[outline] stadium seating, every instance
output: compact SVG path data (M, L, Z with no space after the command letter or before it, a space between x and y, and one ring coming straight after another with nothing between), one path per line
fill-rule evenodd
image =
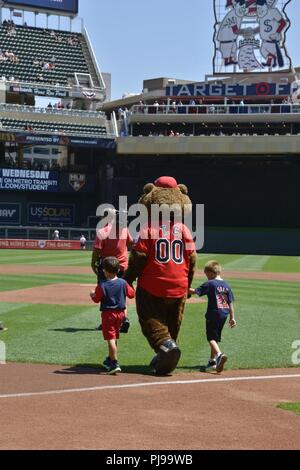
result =
M27 82L40 83L64 86L68 85L70 79L74 79L74 73L91 74L92 78L96 76L95 70L87 54L87 44L83 35L74 33L59 31L54 31L55 35L50 36L52 31L39 28L15 26L16 36L8 36L8 26L0 26L0 49L2 52L9 51L13 52L19 59L19 63L15 64L10 61L0 62L0 76L4 76L7 78L13 77L18 80ZM55 63L55 68L52 70L46 70L40 65L32 65L35 60ZM67 41L74 37L78 41L78 45L70 45ZM39 80L38 75L43 75L43 80ZM56 39L60 37L60 42ZM95 82L95 86L100 85Z
M104 126L86 125L81 125L72 123L60 122L51 122L35 120L22 120L2 118L1 121L1 126L2 130L8 130L21 131L25 130L27 126L31 126L34 131L48 133L63 132L67 135L77 136L81 135L85 135L95 137L102 137L107 135L107 131Z

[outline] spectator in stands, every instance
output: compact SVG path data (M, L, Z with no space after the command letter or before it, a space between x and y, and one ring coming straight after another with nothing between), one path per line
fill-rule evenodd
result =
M196 103L194 99L192 99L191 101L190 99L189 106L189 113L194 114L197 112Z
M171 113L176 113L177 111L177 105L176 101L173 101L171 105Z
M7 50L6 51L4 54L5 56L8 60L12 61L12 58L14 55L11 51Z
M55 69L55 64L50 62L45 62L43 65L43 69L46 70L51 70Z
M154 113L157 114L158 114L159 110L159 104L157 100L156 100L153 105L154 109Z
M75 36L70 36L67 40L67 44L71 46L77 46L79 43L79 41L77 37Z
M10 37L15 37L17 33L15 27L13 26L9 26L8 30L7 31L7 35Z
M50 101L47 107L47 108L52 109L53 109L53 106L51 102Z
M145 111L145 105L142 100L139 102L138 112L140 113L144 113Z
M6 53L0 52L0 62L7 62L8 60L7 56L4 54Z
M124 119L124 110L120 107L118 110L118 116L120 120L123 119Z

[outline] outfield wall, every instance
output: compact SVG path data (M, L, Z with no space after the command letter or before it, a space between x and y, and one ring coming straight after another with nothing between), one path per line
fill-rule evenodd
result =
M119 194L127 194L129 204L135 203L141 196L144 184L155 181L160 175L169 175L175 177L179 183L183 183L188 187L190 196L193 204L205 204L205 225L209 227L252 227L294 229L300 229L300 201L299 192L300 170L300 147L298 156L293 157L283 156L275 158L270 156L248 158L241 156L237 158L208 156L204 157L195 156L169 157L155 155L151 158L141 158L130 156L119 159L115 163L115 178L112 183L112 199L114 204L118 203ZM125 177L126 168L130 163L133 168L131 174Z
M202 252L207 253L232 254L268 255L291 256L300 256L300 230L286 230L278 229L266 230L268 229L238 228L205 228L205 243Z

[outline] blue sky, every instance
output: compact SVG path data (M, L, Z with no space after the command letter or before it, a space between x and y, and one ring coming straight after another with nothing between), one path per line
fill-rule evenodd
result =
M141 92L143 80L162 76L185 79L193 81L203 80L205 74L212 73L213 42L212 42L214 19L213 10L213 0L85 0L79 0L80 8L80 15L84 20L93 44L97 59L102 72L112 72L112 98L116 99L126 92ZM300 66L300 0L292 0L287 9L292 22L292 26L287 37L287 47L295 66Z

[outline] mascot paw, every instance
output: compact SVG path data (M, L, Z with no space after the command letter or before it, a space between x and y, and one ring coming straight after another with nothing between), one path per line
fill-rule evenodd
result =
M151 362L150 366L153 370L156 375L163 376L168 375L173 372L176 368L181 356L181 351L173 340L168 340L161 345L158 353Z

